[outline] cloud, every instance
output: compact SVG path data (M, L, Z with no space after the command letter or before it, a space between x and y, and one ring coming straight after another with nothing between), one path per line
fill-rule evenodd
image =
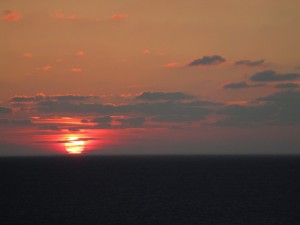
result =
M47 66L43 66L42 69L44 71L48 71L53 67L49 65L45 65Z
M51 124L48 124L40 126L39 125L38 129L43 130L59 131L61 130L58 126Z
M26 125L30 125L32 124L31 120L24 119L22 120L14 120L4 119L0 119L0 125L22 125L20 126Z
M177 63L175 62L172 62L168 63L162 66L165 68L177 68L181 66Z
M82 71L82 69L80 68L73 68L72 67L71 72L77 73L81 73Z
M50 97L48 98L52 99L60 101L83 101L87 100L98 99L98 96L88 95L76 95L70 94L68 95L51 95L46 97Z
M299 84L295 83L280 83L282 84L275 85L275 88L290 89L296 88L300 87Z
M7 11L4 11L4 15L5 14L3 18L6 21L18 21L22 19L23 19L23 15L21 13L15 12L9 10L5 10Z
M269 125L294 125L300 123L300 104L299 106L300 98L300 92L292 91L285 92L275 93L266 97L258 98L253 102L258 104L249 106L245 105L232 105L226 106L221 110L218 111L218 114L226 115L226 118L218 121L217 124L224 126L246 126Z
M214 55L212 56L205 56L199 59L197 59L193 61L189 64L188 65L189 67L198 66L216 65L217 65L226 61L224 58L218 55Z
M148 49L144 49L143 52L143 54L148 55L146 54L150 54L150 50Z
M235 62L235 65L242 65L250 67L260 66L264 64L264 60L250 61L252 60L242 60Z
M76 56L81 57L82 57L86 54L82 51L78 51L77 53L76 51Z
M94 100L99 98L98 96L88 95L77 95L73 94L59 95L49 95L47 96L41 93L34 96L15 96L10 99L10 102L20 103L38 101L79 101Z
M0 106L0 114L7 114L12 113L12 109L11 108L3 107Z
M148 117L151 121L182 122L189 122L202 120L212 112L213 112L213 108L220 107L219 103L204 101L199 101L181 102L175 101L144 103L117 105L94 103L81 103L81 104L69 102L41 101L36 106L36 110L46 113L60 113L89 114L93 114L97 113L100 115L116 115L134 117L138 115L141 117ZM101 126L109 123L101 123L106 121L106 117L102 117L93 120L95 122L99 122ZM85 120L84 122L89 122Z
M230 83L223 85L223 88L226 89L240 89L247 88L256 87L265 86L265 84L249 84L245 82L240 82L236 83Z
M34 56L33 55L31 52L27 52L23 54L22 57L25 58L30 59Z
M136 99L143 100L148 100L152 101L159 100L169 100L174 101L191 99L195 98L194 96L181 92L143 92L142 94L136 97Z
M295 80L299 78L300 78L300 74L294 73L288 73L280 74L272 70L268 70L260 72L259 72L251 76L250 79L251 81L262 82L268 82L285 81Z
M112 121L112 117L108 116L104 116L102 117L97 117L91 120L91 122L96 123L111 123Z
M273 120L274 112L276 108L270 105L252 106L232 105L227 106L218 112L220 114L225 115L228 117L226 119L218 121L217 124L223 126L249 126L254 125L258 123L262 124L266 124Z
M128 14L113 14L111 17L112 20L123 20L127 18L128 18Z
M61 12L54 12L56 13L52 13L50 16L51 18L59 20L74 20L78 19L78 16L73 14L67 15L65 13Z
M146 119L143 117L134 117L130 118L126 118L118 119L116 120L122 124L121 126L130 127L140 127L145 123Z

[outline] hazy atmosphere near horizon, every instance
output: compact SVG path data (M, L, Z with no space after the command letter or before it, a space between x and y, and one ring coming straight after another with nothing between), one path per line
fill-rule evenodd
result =
M187 0L142 1L138 0L80 0L76 1L64 0L41 1L0 0L0 156L34 156L80 154L86 155L169 154L300 154L300 0L254 0L250 1L230 0L223 1Z

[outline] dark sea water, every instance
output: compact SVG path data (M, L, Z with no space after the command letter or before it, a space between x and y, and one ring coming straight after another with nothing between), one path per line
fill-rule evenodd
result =
M141 225L241 225L293 225L300 224L300 156L125 156L102 156L98 157L0 158L0 207L0 225L6 225L63 224L67 225L82 224Z

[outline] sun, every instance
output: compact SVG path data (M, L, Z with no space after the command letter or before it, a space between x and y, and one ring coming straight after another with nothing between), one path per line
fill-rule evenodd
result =
M82 141L79 137L73 136L71 137L69 137L65 143L65 147L67 152L70 154L81 154L83 152L85 145L85 143L83 139Z

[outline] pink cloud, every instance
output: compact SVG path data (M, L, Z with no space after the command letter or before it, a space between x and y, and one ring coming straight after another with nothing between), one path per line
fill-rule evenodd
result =
M47 65L41 68L43 69L41 70L45 71L49 71L52 67L53 66Z
M130 93L123 93L119 96L122 98L128 98L132 97L132 94Z
M71 72L77 73L81 73L82 71L82 69L80 68L73 68L72 67Z
M2 18L6 21L18 21L22 19L23 17L23 15L21 13L9 11L5 11L5 13L6 15Z
M111 17L111 19L116 20L122 20L128 18L128 14L113 14Z
M60 20L74 20L78 19L78 16L76 15L67 15L62 12L55 12L57 13L53 13L49 16L52 18Z
M144 49L143 52L145 54L150 54L150 50L148 49Z
M172 62L168 63L162 66L165 68L177 68L181 66L177 63L175 62Z
M86 54L82 51L78 51L77 53L76 51L76 56L81 57L82 57Z
M33 55L31 52L27 52L23 54L22 57L25 58L30 59L34 56Z

